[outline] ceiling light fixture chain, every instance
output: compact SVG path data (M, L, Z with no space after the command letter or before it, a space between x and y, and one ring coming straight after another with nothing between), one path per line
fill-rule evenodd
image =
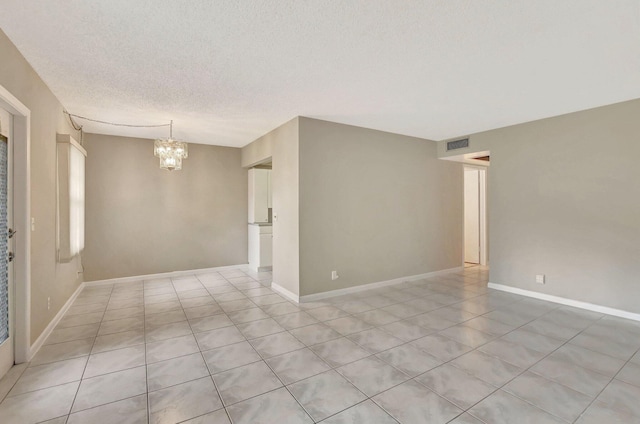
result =
M182 169L182 159L188 158L188 146L186 142L173 140L173 119L167 124L143 125L138 125L112 122L94 119L70 113L64 109L64 113L68 115L73 127L81 132L82 139L82 125L77 128L73 120L74 117L80 119L92 122L114 126L141 128L152 128L169 126L169 138L161 139L156 139L154 143L154 155L160 159L160 168L172 171Z
M118 123L100 120L90 118L74 114L72 114L65 110L64 113L72 117L88 121L109 125L116 126L128 127L141 128L147 128L162 127L171 126L172 123L163 124L145 125L127 124L123 123Z

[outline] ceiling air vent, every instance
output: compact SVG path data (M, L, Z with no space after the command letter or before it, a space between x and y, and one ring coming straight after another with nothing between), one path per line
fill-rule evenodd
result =
M463 139L452 141L447 142L447 151L458 149L465 148L469 146L469 138L464 138L466 139Z

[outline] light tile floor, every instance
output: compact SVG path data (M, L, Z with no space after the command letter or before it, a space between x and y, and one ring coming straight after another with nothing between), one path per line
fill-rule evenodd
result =
M457 424L530 423L640 423L640 323L487 289L488 270L471 266L462 272L394 285L298 306L270 290L271 273L253 273L244 268L182 277L85 288L31 363L14 367L0 383L0 423L189 423L193 424L244 423L453 423Z

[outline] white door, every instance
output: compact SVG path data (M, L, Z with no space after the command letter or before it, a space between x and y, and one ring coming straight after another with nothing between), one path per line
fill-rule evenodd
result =
M11 145L13 118L7 111L0 109L0 379L14 365L13 308L13 297L11 257L13 232L12 231L12 187L11 183L12 167L12 145Z
M464 258L464 262L477 264L480 263L480 170L471 168L465 168L464 173L464 239L465 245Z

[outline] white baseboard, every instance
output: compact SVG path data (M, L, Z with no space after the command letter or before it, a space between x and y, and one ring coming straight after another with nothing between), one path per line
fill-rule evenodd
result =
M489 282L487 287L489 288L502 291L551 302L574 307L587 310L637 321L640 321L640 314L595 304L556 296L546 294L505 285Z
M299 303L311 302L333 297L344 295L377 288L399 284L404 282L417 280L432 277L439 275L452 273L461 271L464 267L457 267L449 269L441 270L427 273L409 276L397 278L389 280L371 283L350 287L302 296L299 297Z
M137 282L143 280L147 280L161 278L165 278L178 277L188 275L200 274L210 272L215 272L229 269L248 268L248 264L239 264L237 265L233 265L216 267L190 270L174 271L162 273L142 275L125 277L121 277L109 279L89 281L84 283L85 285L90 286L106 285L113 284Z
M63 306L54 317L34 343L30 346L28 354L28 361L31 361L45 342L51 333L55 328L81 292L85 288L85 283L81 283L75 291Z
M271 288L275 291L279 293L288 299L296 303L299 303L300 301L299 295L296 294L281 286L274 282L271 283Z

